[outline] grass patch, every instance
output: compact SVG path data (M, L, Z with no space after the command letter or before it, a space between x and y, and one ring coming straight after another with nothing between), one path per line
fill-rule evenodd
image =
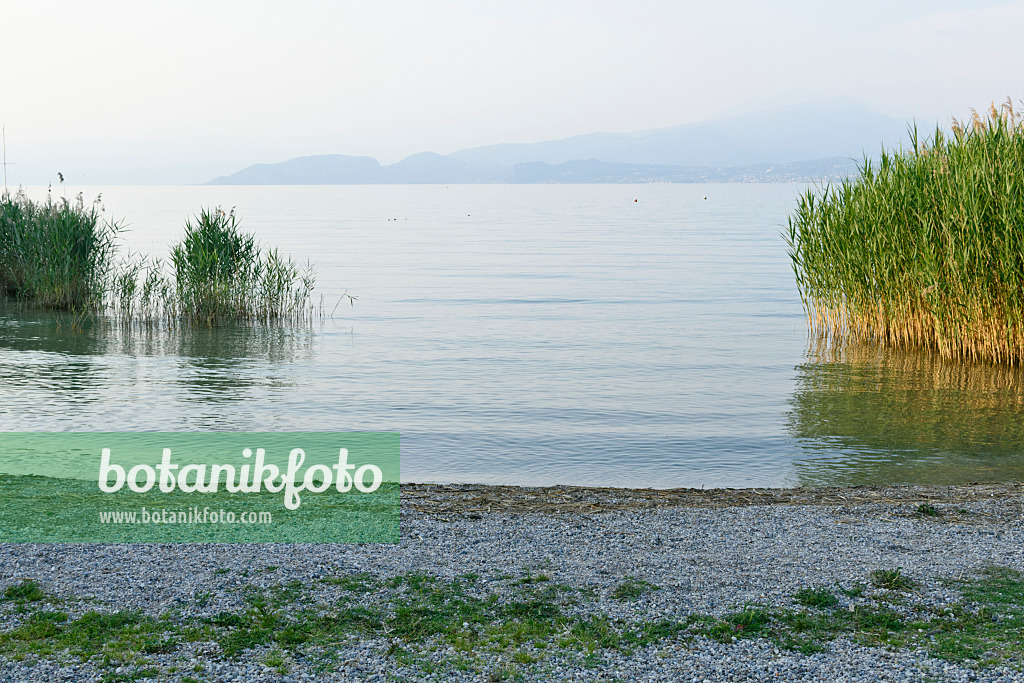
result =
M37 582L33 580L28 580L8 586L4 591L2 598L3 601L18 602L18 603L43 601L47 597L45 593Z
M838 587L839 592L848 597L853 598L858 598L864 595L867 585L859 582L852 585L848 588Z
M0 654L21 656L26 654L47 655L59 652L67 652L84 660L96 656L102 656L105 661L113 663L130 663L141 655L171 652L178 646L168 623L160 621L133 611L121 611L112 613L88 612L77 618L71 620L65 612L39 611L31 614L17 627L0 633Z
M989 566L982 571L982 580L964 583L962 587L962 593L967 600L979 603L997 606L1005 606L1013 608L1024 608L1024 578L1019 571L1009 568Z
M772 618L772 612L763 606L753 605L745 605L741 610L731 613L720 619L715 620L702 630L703 634L721 642L727 642L735 639L757 637L765 635Z
M357 593L366 593L376 590L376 586L371 576L367 573L360 573L352 575L348 575L337 577L328 577L321 579L323 583L336 586L344 590Z
M0 654L6 657L47 656L62 653L122 668L131 675L147 669L156 655L174 653L183 643L216 641L226 659L260 647L264 664L284 676L295 661L322 662L325 670L343 653L343 644L373 638L397 664L425 675L443 676L448 671L474 671L485 677L506 665L541 674L555 656L598 667L613 651L625 656L647 645L702 636L725 642L764 637L784 648L807 654L824 651L832 640L842 636L868 646L926 649L933 656L983 667L993 664L1018 666L1024 653L1024 579L1018 571L992 567L970 580L953 583L963 595L963 601L939 608L902 598L894 604L891 593L856 597L856 602L845 606L836 592L824 587L808 587L792 594L793 608L746 604L721 616L701 615L645 621L616 619L595 611L576 612L581 592L549 581L524 583L510 576L501 585L475 577L447 579L416 572L381 581L363 573L324 582L336 589L329 602L311 603L305 585L296 581L262 590L248 589L245 608L204 618L182 619L171 612L158 619L137 612L87 613L77 617L45 608L40 601L17 602L19 594L7 601L29 610L18 614L16 625L0 634ZM883 583L902 585L900 569L891 571Z
M263 657L262 662L264 665L273 669L279 674L284 675L288 673L288 667L286 663L285 654L283 650L276 648Z
M645 593L657 590L661 587L646 581L637 579L631 577L627 577L610 594L610 598L620 601L635 600Z
M872 571L869 575L870 580L873 585L879 588L896 591L910 591L917 587L917 582L903 574L901 566L894 569L887 570L881 569Z
M822 587L804 588L794 594L794 599L797 603L805 606L826 609L835 608L839 603L839 599L829 589Z
M547 582L551 580L551 577L547 574L540 572L535 574L527 571L518 581L519 584L524 585Z

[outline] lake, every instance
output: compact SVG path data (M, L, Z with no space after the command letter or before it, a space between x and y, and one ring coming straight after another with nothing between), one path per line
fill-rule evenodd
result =
M0 307L0 430L79 430L400 431L402 442L403 481L663 487L734 487L877 483L951 483L1024 479L1024 373L1017 369L940 361L931 354L886 351L864 346L825 347L809 337L781 232L803 184L551 185L216 187L80 187L88 201L101 192L107 215L126 222L125 248L162 256L180 236L186 218L203 207L235 207L243 227L295 259L313 261L326 317L300 329L233 327L125 332L96 322L77 329L57 315ZM30 187L30 196L42 198L47 189Z

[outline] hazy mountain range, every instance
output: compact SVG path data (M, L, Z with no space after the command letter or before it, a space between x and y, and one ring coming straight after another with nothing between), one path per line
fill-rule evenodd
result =
M373 158L332 154L300 157L274 164L257 164L209 182L215 184L540 183L637 182L754 182L835 178L851 174L865 154L874 157L883 146L895 147L907 139L907 122L874 112L849 98L830 98L788 107L662 129L623 133L595 133L536 143L502 144L471 148L444 155L427 152L415 154L395 164L383 165Z

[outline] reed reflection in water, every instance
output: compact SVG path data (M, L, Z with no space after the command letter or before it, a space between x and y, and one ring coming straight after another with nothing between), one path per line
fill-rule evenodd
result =
M950 484L972 481L1024 480L1024 371L1020 368L984 363L968 363L942 359L938 354L913 350L883 349L871 344L842 343L812 341L804 363L797 367L796 387L789 402L788 430L804 454L794 461L794 475L801 486L911 483Z
M289 402L303 390L304 375L293 371L294 366L316 357L316 332L308 327L229 325L210 327L120 326L103 318L79 319L48 311L36 312L6 303L0 310L0 392L6 399L0 403L0 431L39 430L251 430L272 428L276 404Z

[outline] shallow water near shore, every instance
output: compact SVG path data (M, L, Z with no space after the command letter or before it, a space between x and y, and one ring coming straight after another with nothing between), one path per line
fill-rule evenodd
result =
M164 256L189 215L206 206L236 207L242 226L288 255L315 263L326 317L300 329L254 327L129 331L92 320L77 326L64 317L3 306L0 315L0 430L349 430L402 432L402 480L534 485L562 484L641 487L733 487L1024 480L1024 374L1018 369L944 362L928 354L855 347L831 348L810 342L781 231L803 185L660 185L205 187L80 188L88 201L101 192L108 214L129 224L124 240L130 249Z

